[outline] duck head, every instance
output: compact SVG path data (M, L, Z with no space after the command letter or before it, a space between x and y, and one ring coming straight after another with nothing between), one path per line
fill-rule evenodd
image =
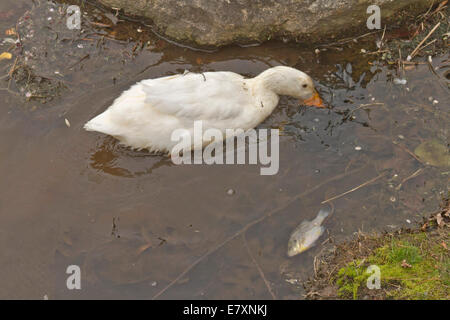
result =
M267 88L279 95L287 95L299 99L301 104L321 108L326 108L315 87L313 81L307 74L294 68L283 66L278 66L269 69L261 73L257 78L261 78Z

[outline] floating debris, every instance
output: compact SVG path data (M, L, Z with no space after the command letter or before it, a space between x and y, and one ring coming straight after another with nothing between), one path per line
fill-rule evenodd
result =
M303 221L292 233L289 240L288 245L288 256L291 257L296 255L307 250L313 246L318 238L323 234L325 228L321 225L325 218L330 214L331 210L328 208L324 209L321 209L315 219L311 221Z
M231 196L235 194L235 191L232 189L228 189L227 191L227 195Z
M407 80L406 79L394 78L394 81L393 79L394 84L399 85L405 85L407 84Z
M4 59L10 59L12 58L12 54L8 52L2 52L4 53L0 54L0 61Z
M357 146L354 148L357 152L358 151L362 150L362 147L361 146Z
M8 28L5 32L6 35L16 35L16 32L14 28L10 28L9 30Z
M4 38L3 41L3 43L16 44L18 40L15 40L11 38Z
M65 117L65 122L66 126L70 128L70 123L68 119L66 118Z
M422 160L427 163L433 166L440 167L450 167L450 155L446 146L437 139L432 139L422 143L414 150L414 154Z

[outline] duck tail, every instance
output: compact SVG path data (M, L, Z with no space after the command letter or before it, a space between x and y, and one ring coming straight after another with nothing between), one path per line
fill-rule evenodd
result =
M103 133L112 135L113 133L111 129L110 124L107 118L104 113L102 113L89 121L84 125L84 129L88 131L95 131Z

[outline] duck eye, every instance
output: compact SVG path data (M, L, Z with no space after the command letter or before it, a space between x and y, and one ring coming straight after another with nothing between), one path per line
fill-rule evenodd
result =
M309 86L307 84L303 84L302 86L303 88L307 88Z

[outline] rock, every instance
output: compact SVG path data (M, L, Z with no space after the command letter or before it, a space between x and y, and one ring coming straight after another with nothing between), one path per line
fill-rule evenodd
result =
M261 42L275 37L317 42L338 37L344 32L348 35L364 34L370 31L366 26L366 22L369 16L367 9L374 1L370 0L220 0L116 0L96 0L101 4L110 8L120 8L126 15L142 17L150 19L160 33L174 40L199 46L219 46L237 42L242 43ZM409 14L413 14L425 11L430 5L430 0L379 0L375 3L381 7L381 26L391 21L398 21L400 10L407 9Z

